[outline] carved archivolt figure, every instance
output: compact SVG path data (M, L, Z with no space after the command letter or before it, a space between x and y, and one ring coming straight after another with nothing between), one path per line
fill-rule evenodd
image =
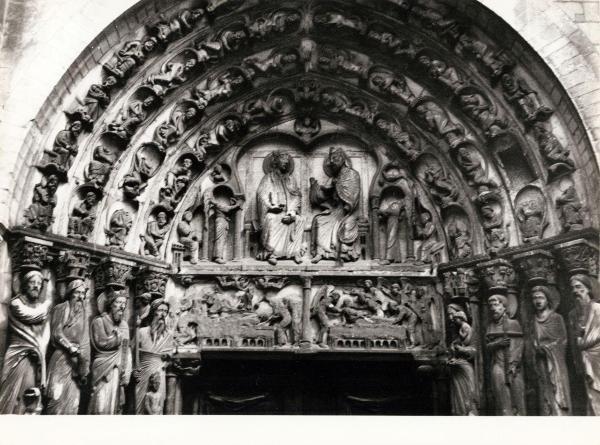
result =
M132 218L128 211L121 209L114 212L109 221L109 229L105 229L107 240L107 245L123 248L125 244L127 236L132 225Z
M91 369L92 391L88 410L88 414L117 414L121 412L125 402L125 389L129 382L131 374L132 359L129 343L129 328L124 317L127 301L126 296L120 291L110 290L106 298L106 305L105 310L102 314L95 317L91 324L91 333L90 337L93 354L93 360Z
M108 76L103 80L102 84L93 84L89 89L84 99L82 106L74 112L78 113L82 116L86 116L89 124L93 125L104 111L109 104L111 99L110 95L110 91L117 83L117 79L113 76Z
M50 163L56 164L59 168L65 171L69 170L73 159L78 154L78 138L82 130L82 122L77 120L69 124L67 128L64 130L59 131L55 138L52 150L45 150L44 157L42 161L43 165Z
M443 170L440 166L436 169L433 165L428 165L423 172L422 179L426 184L431 195L435 202L442 207L445 207L454 202L458 199L459 191L450 175L445 175Z
M276 265L278 259L293 259L298 263L302 262L301 250L306 219L301 213L302 194L296 180L292 175L294 168L293 160L289 154L275 151L265 159L264 167L265 173L257 189L257 208L261 231L260 239L262 250L259 254L259 259L268 260L270 264Z
M533 131L541 151L549 165L549 169L552 171L556 170L557 164L565 164L570 169L575 168L574 163L570 157L570 150L564 147L552 132L552 131L546 128L546 124L537 121L533 126Z
M580 361L576 361L579 373L585 381L588 399L587 410L589 415L600 416L600 294L597 287L597 283L591 278L585 275L578 274L571 277L570 282L573 293L576 299L576 306L569 314L569 319L575 342L573 350L579 352Z
M152 175L155 168L154 166L150 165L144 156L137 152L136 154L133 167L122 179L120 185L123 189L123 192L126 197L130 199L134 199L140 195L146 187L148 178Z
M176 109L170 117L169 120L164 122L158 126L155 132L154 140L164 148L166 148L178 141L185 131L199 116L199 109L195 106L190 106L183 109Z
M566 358L567 331L562 316L555 312L556 307L558 303L557 298L552 298L552 292L547 286L536 286L530 291L535 311L534 328L534 344L537 374L539 379L539 398L540 414L545 415L569 415L571 411L570 389Z
M54 222L53 211L56 204L56 193L58 186L58 177L52 174L47 177L43 176L41 182L35 185L32 203L24 212L25 217L28 223L28 227L42 231L46 231Z
M417 259L428 264L436 264L440 262L440 254L444 247L444 243L438 240L437 230L432 220L431 213L425 210L420 213L420 224L415 226L415 238L421 240L421 244L417 250Z
M454 146L460 141L464 131L463 129L452 121L447 112L434 102L428 100L417 105L415 109L418 116L426 124L430 131L445 139L450 146Z
M331 148L324 169L331 179L328 184L320 185L314 178L310 178L310 200L313 205L321 207L323 210L314 217L312 225L312 262L316 263L323 259L336 259L344 261L356 261L359 257L355 243L358 237L358 219L355 213L360 199L360 180L359 173L351 167L350 161L342 148Z
M83 280L75 279L67 284L65 301L55 306L52 312L51 325L52 344L55 348L48 365L48 401L46 410L48 414L77 414L79 409L81 387L85 387L90 365L90 350L88 326L88 319L85 306L87 287Z
M95 192L89 191L91 192L86 193L84 200L73 208L71 216L68 225L68 237L86 241L93 230L96 218L96 207L98 203L98 198Z
M500 51L496 51L489 49L487 44L473 38L466 34L461 34L458 40L457 49L459 52L464 49L470 52L487 67L492 78L497 78L508 68L514 65L514 63L507 55Z
M86 181L93 183L98 187L103 187L106 183L109 175L112 170L112 167L118 157L116 153L102 145L98 145L94 150L93 155L93 159L88 166L84 174Z
M147 226L146 235L141 235L141 238L144 243L144 253L148 255L159 256L160 250L164 242L164 240L170 229L166 212L160 211L158 213L153 221L148 222Z
M144 63L147 54L155 50L156 44L154 39L149 39L143 42L138 40L126 42L119 51L116 52L111 60L104 65L105 69L114 76L119 79L125 79L130 76L132 70L136 67Z
M495 412L499 415L507 416L518 415L526 415L525 406L524 382L522 371L523 341L523 333L519 321L508 318L507 309L507 297L500 295L492 295L488 300L488 304L492 318L486 332L486 347L490 354L492 392L494 397Z
M198 261L198 254L201 235L192 229L191 223L193 216L192 212L186 211L183 215L181 220L177 227L177 231L179 238L179 242L183 245L186 250L184 257L184 260L188 258L191 264L196 264Z
M174 347L173 332L167 321L170 306L167 302L160 298L152 302L150 310L152 320L149 326L139 328L137 334L137 346L139 353L139 360L136 368L133 372L133 377L136 384L135 388L136 398L136 413L155 414L162 414L166 393L166 368L168 364L168 357ZM150 405L156 408L152 413L147 413L148 392L151 388L153 394L152 399L157 399ZM158 384L152 385L152 380L158 376Z
M506 100L515 106L525 120L530 122L547 120L553 112L551 109L541 104L538 98L537 92L531 89L523 79L519 78L512 74L502 74L501 82L503 90L503 94Z
M387 201L378 209L378 216L385 220L385 257L381 263L385 265L392 263L396 261L400 262L400 234L401 221L406 229L411 226L412 215L410 201L405 198L400 198ZM408 230L405 233L408 242L413 242L408 237Z
M447 233L453 258L465 258L471 256L472 252L470 233L466 224L459 220L452 220L447 227Z
M521 202L516 209L516 215L523 238L524 243L541 239L545 226L545 210L543 200L530 199Z
M134 101L119 113L114 122L107 124L107 130L113 132L122 139L129 140L135 133L140 124L144 122L148 116L149 111L153 108L157 100L155 95L149 95L142 101L138 100Z
M583 229L584 219L583 215L584 207L577 195L576 190L573 184L571 184L563 190L561 194L556 200L556 204L560 212L560 219L565 232Z
M451 377L452 411L453 415L477 415L479 402L478 389L478 384L475 372L474 364L477 353L472 328L468 322L467 317L463 309L459 306L455 304L450 304L447 309L449 321L454 325L457 331L457 335L450 345L450 350L451 358L449 358L447 364L450 368Z
M414 137L403 129L400 125L381 118L376 120L376 126L384 132L397 146L406 157L412 161L415 161L422 152L422 151L415 142Z
M508 124L505 120L498 117L488 99L481 94L474 92L466 92L460 94L460 104L464 112L476 122L485 132L489 137L493 137L497 135L502 131L507 128Z
M420 55L418 61L428 69L429 74L432 78L437 79L449 88L454 91L463 86L465 82L459 72L453 67L447 65L444 61L437 59L433 59L426 55Z
M462 147L458 149L457 160L469 184L477 189L477 193L480 194L496 189L498 186L495 181L489 179L482 164L482 163L477 154L465 147Z
M53 299L46 294L46 281L39 270L32 270L24 274L22 284L22 291L11 299L9 306L8 346L4 357L0 387L0 414L23 414L26 410L24 395L25 391L35 388L39 390L46 386L46 364L45 359L47 347L50 339L50 327L48 321L48 316Z

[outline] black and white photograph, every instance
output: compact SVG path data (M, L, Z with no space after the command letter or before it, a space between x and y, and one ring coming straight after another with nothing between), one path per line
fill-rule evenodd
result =
M236 423L232 415L259 415L272 424L288 415L355 418L426 416L430 421L447 416L600 417L600 288L598 275L600 215L600 1L590 0L2 0L0 10L0 415L225 415L224 429Z

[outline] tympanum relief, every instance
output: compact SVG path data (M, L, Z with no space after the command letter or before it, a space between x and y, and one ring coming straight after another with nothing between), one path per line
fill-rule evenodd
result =
M525 65L480 30L463 22L450 7L433 1L391 2L389 11L373 11L350 0L320 4L252 5L242 0L209 0L200 7L152 17L138 33L121 39L101 61L97 78L82 88L40 148L28 200L19 208L25 227L14 236L42 243L21 253L31 261L15 261L7 347L0 384L1 413L163 414L176 412L180 378L198 376L205 352L244 351L289 357L346 353L390 354L449 387L453 415L526 415L526 406L546 415L571 415L578 409L571 395L586 392L588 414L600 413L596 268L575 249L552 247L572 240L593 238L593 216L572 133L548 92L563 90L540 84ZM538 250L559 251L570 279L567 289L545 282L519 289L509 265L514 256ZM72 264L72 274L61 274L65 260L55 252L57 246L87 250L93 257L91 272ZM465 266L470 272L456 295L440 295L440 276L462 276ZM477 288L474 268L489 290ZM503 267L480 265L491 258ZM525 391L532 378L537 388Z

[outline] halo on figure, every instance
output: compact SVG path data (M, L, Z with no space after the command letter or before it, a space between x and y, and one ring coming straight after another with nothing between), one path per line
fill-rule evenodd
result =
M287 155L290 160L289 165L288 174L292 174L294 172L295 166L294 160L290 153L276 150L270 153L264 158L263 163L263 173L267 174L271 173L273 168L273 164L276 157L283 155Z
M344 159L344 165L347 167L352 168L352 163L350 158L341 146L331 146L327 155L323 161L323 169L328 177L333 177L334 175L329 165L329 159L332 153L337 152L341 152Z
M542 292L546 296L550 310L551 309L555 311L560 304L560 296L557 290L553 287L542 285L536 285L531 290L531 298L533 298L533 294L537 292Z

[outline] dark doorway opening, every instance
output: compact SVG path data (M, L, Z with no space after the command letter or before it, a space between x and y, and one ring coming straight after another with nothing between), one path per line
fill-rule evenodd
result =
M353 360L205 360L199 375L182 379L182 414L279 414L334 415L450 415L450 408L447 393L447 381L433 378L435 374L419 372L417 364L392 361L364 361L357 358Z

